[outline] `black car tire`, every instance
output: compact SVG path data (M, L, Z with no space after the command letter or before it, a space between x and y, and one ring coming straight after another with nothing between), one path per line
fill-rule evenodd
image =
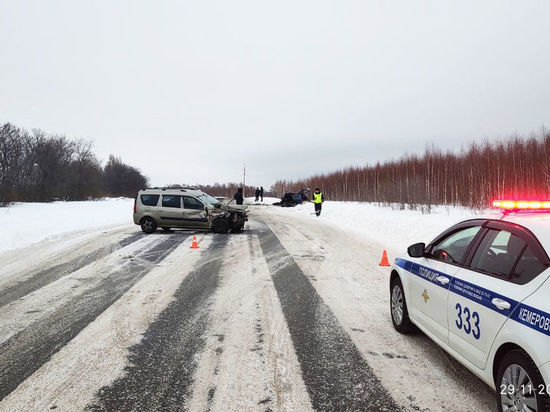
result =
M237 233L243 231L244 227L244 223L240 224L237 224L232 226L231 231L233 233Z
M214 233L218 233L222 234L228 232L230 228L230 225L228 220L224 218L218 218L213 222L212 226L212 230Z
M511 403L515 400L522 402L521 398L524 394L522 389L516 394L509 396L501 392L508 390L503 379L505 372L508 367L515 368L519 367L525 371L531 381L534 393L530 394L527 393L527 398L536 403L537 411L550 411L550 398L547 392L547 388L540 372L531 358L526 352L519 348L510 351L503 357L499 364L495 384L497 405L498 411L503 412L502 403L503 399ZM505 389L500 386L505 384Z
M390 283L390 311L392 322L394 327L399 333L406 334L413 332L415 328L409 318L406 300L402 283L399 277L397 275ZM394 305L397 304L399 305L399 299L394 303L394 299L400 296L401 300L401 310L402 314L401 319L394 313Z
M142 231L149 234L155 232L157 228L157 226L156 222L152 217L146 216L140 222L141 227Z

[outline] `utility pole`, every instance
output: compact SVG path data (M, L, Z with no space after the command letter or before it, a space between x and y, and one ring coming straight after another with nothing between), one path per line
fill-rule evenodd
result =
M244 162L243 167L243 198L246 197L246 165Z

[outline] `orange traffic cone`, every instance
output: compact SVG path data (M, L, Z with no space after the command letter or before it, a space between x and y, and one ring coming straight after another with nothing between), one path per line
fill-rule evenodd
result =
M193 249L198 249L199 247L198 242L197 244L196 236L193 236L192 246L191 244L190 248Z
M382 255L381 262L380 260L379 266L390 266L388 259L388 258L386 250L384 250Z

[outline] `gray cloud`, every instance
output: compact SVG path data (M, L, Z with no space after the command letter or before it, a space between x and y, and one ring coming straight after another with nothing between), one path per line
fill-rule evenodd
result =
M250 183L268 186L277 178L300 177L348 165L397 157L401 153L422 151L429 141L445 148L459 147L472 139L530 132L550 123L550 81L547 74L550 66L549 3L490 0L483 2L367 1L193 2L105 1L87 2L59 1L3 2L0 6L0 47L3 63L0 67L0 120L94 140L97 152L105 159L112 152L144 170L154 184L240 180L243 162L248 164Z

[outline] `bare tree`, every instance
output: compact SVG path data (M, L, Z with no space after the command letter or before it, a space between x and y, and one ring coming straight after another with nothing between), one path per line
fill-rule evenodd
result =
M5 205L15 201L47 201L55 199L78 200L101 196L107 193L116 196L134 196L136 191L146 186L147 180L137 169L123 163L118 160L114 162L115 169L108 167L104 170L93 153L91 142L83 140L70 140L64 136L48 134L38 129L28 132L9 123L0 125L0 205ZM105 191L105 183L117 179L121 182L118 186Z
M550 198L550 133L545 133L522 140L516 136L490 143L486 140L481 143L474 143L459 152L450 152L444 153L433 145L427 147L423 155L405 155L399 159L362 167L352 167L326 174L295 181L278 180L272 187L279 197L286 191L296 191L303 187L321 187L328 198L335 200L346 200L376 202L383 204L395 203L412 208L420 206L423 211L429 212L431 205L461 205L474 208L486 208L492 199L499 197Z

